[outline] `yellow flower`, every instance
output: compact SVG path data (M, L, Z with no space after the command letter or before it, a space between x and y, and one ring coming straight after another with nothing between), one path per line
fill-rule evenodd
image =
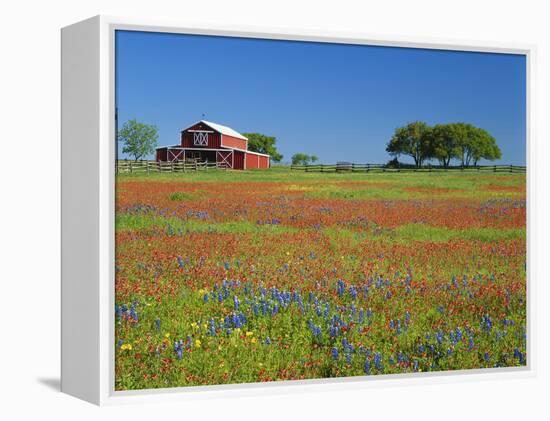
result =
M286 255L290 255L290 252L288 251L287 250Z
M200 348L201 346L201 341L198 339L196 339L195 342L195 346L196 348Z
M251 331L247 331L246 334L247 337L252 336L253 336L253 332Z
M222 348L220 344L218 347L218 351L219 349L221 352Z
M132 349L132 345L128 343L121 345L121 350L130 350Z
M168 333L165 333L165 337L168 338L170 337L170 333L166 332Z
M191 325L192 328L195 329L199 326L198 325L196 322L192 322Z
M254 336L251 340L251 343L256 343L256 339Z

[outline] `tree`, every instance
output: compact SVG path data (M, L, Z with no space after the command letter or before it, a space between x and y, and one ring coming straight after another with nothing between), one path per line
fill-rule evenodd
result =
M476 165L480 158L492 160L501 158L501 153L494 138L485 130L466 123L451 123L449 124L438 124L433 129L433 156L438 159L443 166L447 167L450 163L451 159L455 158L461 161L461 165L468 166L472 163Z
M155 152L155 147L157 146L158 136L158 132L156 126L138 122L136 119L126 121L118 134L118 140L124 142L123 153L127 153L134 157L136 161L141 158Z
M308 155L304 153L297 153L292 156L291 161L292 159L292 165L306 165L310 163L310 162L314 162L318 160L317 156L313 155Z
M258 133L243 133L244 136L248 138L248 149L255 152L262 153L270 155L271 159L276 162L280 162L284 157L277 150L275 146L276 141L276 137L272 136L268 136Z
M451 124L437 124L432 131L432 157L437 159L443 167L448 167L450 163L451 159L458 157L460 151L457 140L456 128Z
M473 136L475 140L471 146L470 156L474 166L476 166L479 159L484 159L492 161L502 157L501 151L496 142L495 138L489 134L486 130L474 127L474 131Z
M431 128L424 122L416 121L406 125L406 126L397 128L393 136L387 145L386 150L390 155L398 157L401 155L406 155L413 158L416 166L420 167L425 159L429 159L433 154Z

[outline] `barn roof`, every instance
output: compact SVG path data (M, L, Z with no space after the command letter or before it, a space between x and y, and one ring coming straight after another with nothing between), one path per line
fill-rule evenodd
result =
M205 120L200 120L200 121L184 129L185 130L189 129L190 128L199 123L203 123L207 125L216 131L220 132L222 134L245 140L249 140L247 138L233 129L227 126L222 125L217 123L210 122Z

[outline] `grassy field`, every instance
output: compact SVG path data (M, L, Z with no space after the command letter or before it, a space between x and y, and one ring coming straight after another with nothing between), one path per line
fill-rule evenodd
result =
M327 174L292 171L286 168L273 168L267 171L216 171L182 174L118 175L117 180L116 229L116 390L415 372L526 365L526 205L525 176L516 174L397 173L387 174Z

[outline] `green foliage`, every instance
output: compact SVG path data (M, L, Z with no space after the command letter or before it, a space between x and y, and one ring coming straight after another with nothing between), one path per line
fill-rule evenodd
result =
M118 140L124 142L123 153L127 153L134 157L135 160L142 158L155 152L158 140L158 131L156 126L138 122L137 120L133 119L124 123L124 124L118 134Z
M248 138L248 150L260 153L269 154L273 162L279 162L283 159L283 155L278 152L275 146L276 142L276 137L272 136L268 136L258 133L244 133L243 135Z
M413 122L404 127L397 128L394 135L385 149L393 156L406 155L413 158L417 166L421 166L423 162L429 159L437 159L441 165L448 167L452 159L460 160L462 166L476 165L480 159L494 160L502 158L501 152L494 138L485 130L463 122L444 124L438 124L431 128L425 122Z
M183 192L175 192L171 194L170 193L169 199L172 201L184 201L193 199L193 195L189 193Z
M420 167L424 161L433 155L432 146L432 129L424 122L417 121L407 124L406 126L397 128L393 136L387 145L386 150L392 156L406 155L413 158L416 166Z
M432 131L432 157L438 160L440 164L446 167L449 166L451 159L459 157L459 139L461 135L460 128L453 124L437 124Z
M292 159L292 165L305 165L318 161L318 157L314 155L310 155L303 153L297 153L292 156L291 161Z

